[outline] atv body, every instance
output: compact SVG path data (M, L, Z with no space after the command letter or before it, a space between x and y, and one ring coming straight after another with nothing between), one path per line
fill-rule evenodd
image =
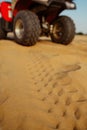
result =
M70 43L73 39L75 35L75 26L72 19L70 17L66 16L60 16L61 12L67 9L76 9L76 6L73 0L19 0L15 1L7 0L0 0L0 39L2 39L6 38L8 32L13 32L15 41L23 45L28 46L34 45L37 41L40 35L50 36L53 42L58 43L64 44L66 45Z

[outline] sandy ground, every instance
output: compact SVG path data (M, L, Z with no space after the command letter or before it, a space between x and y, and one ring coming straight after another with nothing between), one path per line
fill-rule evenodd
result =
M35 46L29 47L25 47L15 43L13 40L1 40L0 43L0 130L87 130L87 36L76 36L74 41L70 45L66 46L61 45L52 43L50 40L45 38L40 40Z

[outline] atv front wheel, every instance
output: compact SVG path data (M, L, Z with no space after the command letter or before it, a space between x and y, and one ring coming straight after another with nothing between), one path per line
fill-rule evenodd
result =
M53 42L60 43L66 45L70 44L73 39L75 35L75 26L72 20L72 19L67 16L59 16L59 17L53 24L53 29L51 34L51 38Z
M20 44L24 45L25 46L30 46L34 45L37 41L39 37L40 33L40 25L38 17L34 13L27 10L25 11L20 11L16 16L14 20L13 30L14 32L15 41L19 43Z

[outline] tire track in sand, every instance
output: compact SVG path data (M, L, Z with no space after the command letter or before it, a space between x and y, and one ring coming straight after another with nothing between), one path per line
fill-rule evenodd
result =
M31 51L25 54L26 58L20 55L19 59L14 59L14 70L20 73L17 73L20 78L19 80L14 76L18 76L17 75L11 71L9 75L7 76L11 76L5 80L15 77L14 82L12 81L13 86L9 86L12 88L7 88L3 89L3 91L0 90L0 124L1 130L86 130L87 128L87 98L84 94L83 92L83 88L79 88L79 83L74 83L71 75L72 71L74 74L75 72L80 70L81 66L78 64L73 64L61 66L60 68L54 65L55 63L50 62L50 58L49 55L45 54L44 52L32 51L32 48ZM19 68L17 67L19 63L20 59L20 64ZM0 75L2 79L4 77ZM4 65L5 71L8 67L6 69ZM10 66L9 70L11 70ZM16 80L19 82L15 83L17 81ZM55 57L54 54L53 57ZM57 55L56 58L58 58ZM1 88L3 88L2 85ZM24 63L22 62L25 61Z

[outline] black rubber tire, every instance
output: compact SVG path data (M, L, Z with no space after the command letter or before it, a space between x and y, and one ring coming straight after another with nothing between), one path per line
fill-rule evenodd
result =
M0 28L0 39L5 39L7 34L2 28L1 26Z
M27 10L22 10L24 11L20 11L16 16L14 19L14 21L13 28L15 41L20 44L26 46L31 46L35 44L37 43L35 42L37 42L41 32L41 29L39 20L36 14L32 12ZM17 25L18 24L20 25Z
M74 38L75 34L75 25L73 21L70 17L66 16L59 16L59 17L53 24L53 30L51 34L51 38L53 42L60 43L66 45L70 44ZM57 27L57 31L56 29Z

